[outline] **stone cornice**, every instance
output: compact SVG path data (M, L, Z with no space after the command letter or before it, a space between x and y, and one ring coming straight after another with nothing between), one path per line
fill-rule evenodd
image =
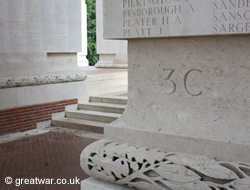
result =
M43 75L31 76L27 76L19 77L13 78L15 77L0 78L0 89L7 88L22 87L29 86L33 86L50 84L63 83L70 82L74 82L83 81L87 79L87 77L86 73L82 72L73 72L71 73L60 73Z

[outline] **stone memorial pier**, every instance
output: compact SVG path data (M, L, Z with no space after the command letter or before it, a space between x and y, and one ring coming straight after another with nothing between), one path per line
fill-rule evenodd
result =
M128 190L132 189L153 190L250 190L250 40L250 0L118 0L105 0L103 4L104 10L104 38L112 39L128 40L128 77L129 81L128 104L124 114L117 120L105 127L105 139L96 142L88 146L81 154L81 166L87 174L93 177L82 182L82 189L109 190Z
M97 68L113 68L124 69L128 67L127 60L127 41L125 40L110 40L104 39L103 32L103 1L106 1L104 0L96 0L96 24L97 22L96 29L96 38L97 42L96 43L97 53L99 56L99 60L95 66Z
M51 123L51 114L62 112L65 110L65 106L75 104L79 101L87 101L87 84L86 82L87 74L77 66L77 53L80 52L82 62L86 54L82 48L82 44L81 37L83 37L81 29L82 20L81 15L84 15L85 0L72 0L68 1L54 0L0 0L0 110L1 114L0 119L0 134L4 134L29 130L37 127L48 127Z

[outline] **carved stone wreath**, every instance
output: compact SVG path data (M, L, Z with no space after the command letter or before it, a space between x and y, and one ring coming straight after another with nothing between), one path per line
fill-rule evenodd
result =
M144 190L250 190L250 164L243 163L216 161L205 156L186 153L170 153L155 149L149 149L145 147L137 147L127 144L120 144L107 140L103 139L92 144L83 150L81 157L81 166L86 173L95 178L105 181Z

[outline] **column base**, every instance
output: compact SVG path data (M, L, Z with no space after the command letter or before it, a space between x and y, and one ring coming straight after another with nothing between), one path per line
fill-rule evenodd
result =
M88 178L88 179L81 181L81 190L135 190L134 188L130 188L114 184L109 183L94 179L95 178Z
M87 59L85 54L81 53L77 53L77 65L80 66L85 66L83 67L88 66L89 66L89 62L88 59Z
M115 68L124 69L128 68L127 60L126 55L108 54L100 54L99 56L99 60L95 66L97 68Z

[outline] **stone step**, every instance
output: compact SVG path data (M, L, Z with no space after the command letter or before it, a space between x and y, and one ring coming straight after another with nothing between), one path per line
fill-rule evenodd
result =
M115 96L123 93L120 93L125 91L126 92L128 91L127 86L128 85L120 85L118 86L111 86L104 88L106 87L102 87L101 89L101 87L97 90L95 90L97 91L90 94L93 96Z
M102 112L117 113L122 114L124 111L126 107L126 105L114 104L107 103L103 103L89 102L90 103L80 104L78 105L78 109L83 110L98 111Z
M86 131L98 133L104 133L104 128L107 123L92 121L85 120L73 118L69 118L65 117L66 118L55 119L52 121L52 125L57 126L74 129Z
M106 97L102 96L91 96L90 98L90 102L106 103L117 104L126 105L127 103L127 97L121 96L117 97L119 96L115 96L109 97L111 96Z
M126 90L121 90L123 91L119 91L108 93L102 93L104 94L100 93L99 92L98 96L106 96L104 97L109 96L126 96L124 97L128 96L128 91ZM94 96L93 94L92 96Z
M74 110L68 109L63 116L53 118L52 125L75 129L83 130L88 131L100 133L104 133L104 126L108 123L112 122L120 117L125 109L127 102L127 97L119 96L91 96L89 103L84 103L78 104L78 111L76 106Z
M106 94L116 94L122 91L126 91L127 93L128 87L127 89L127 85L121 85L107 86L103 85L103 86L98 87L100 88L89 87L89 94L91 94L93 96L102 96Z
M109 123L119 118L121 114L113 113L109 113L96 111L82 110L78 110L74 111L66 111L65 115L70 118L74 118L86 120L101 122Z

